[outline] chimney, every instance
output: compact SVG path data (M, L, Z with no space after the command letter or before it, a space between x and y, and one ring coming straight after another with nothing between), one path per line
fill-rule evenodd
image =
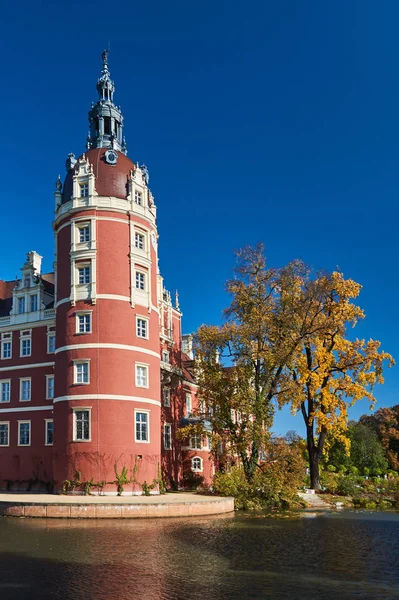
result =
M194 359L193 344L193 335L191 334L184 334L186 335L182 335L182 349L183 353L187 354L192 361Z
M39 255L36 251L30 251L27 255L27 263L31 265L32 266L34 270L36 275L40 275L41 271L41 265L42 259L43 257Z

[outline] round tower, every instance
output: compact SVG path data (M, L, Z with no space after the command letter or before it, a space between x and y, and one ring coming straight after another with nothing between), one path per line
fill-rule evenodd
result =
M73 154L68 155L66 182L57 181L54 229L56 241L56 333L53 468L56 489L80 472L82 481L107 482L103 490L114 494L118 488L114 482L125 466L128 478L137 481L124 486L126 492L141 492L141 484L145 481L150 485L158 476L161 450L160 442L161 421L159 319L157 291L157 243L156 208L148 184L148 170L133 163L126 155L126 146L123 135L123 119L120 109L113 103L114 85L110 77L106 52L103 52L103 71L97 83L98 99L89 112L90 131L86 153L75 159Z

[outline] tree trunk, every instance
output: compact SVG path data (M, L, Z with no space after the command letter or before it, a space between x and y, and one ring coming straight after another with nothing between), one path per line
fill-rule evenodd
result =
M242 456L242 460L245 476L248 482L251 482L254 476L257 469L259 454L259 452L253 443L251 452L249 456Z
M320 455L319 449L313 445L310 448L308 443L309 464L310 470L310 489L319 490L321 489L320 475L319 471Z

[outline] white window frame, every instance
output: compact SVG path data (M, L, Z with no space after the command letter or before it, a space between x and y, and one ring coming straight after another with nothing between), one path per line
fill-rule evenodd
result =
M191 458L191 471L197 473L203 472L203 460L202 458L198 456L195 456ZM198 461L199 460L200 462L200 467L194 467L194 461Z
M137 189L135 191L134 202L139 206L143 206L143 192Z
M135 379L136 387L147 389L149 388L149 365L144 363L135 363ZM138 383L138 368L144 368L146 371L146 384L142 385Z
M31 420L19 420L17 421L18 427L18 444L16 445L23 447L30 447L31 445L32 439L32 435ZM21 441L21 433L20 426L23 424L29 424L29 444L22 444Z
M48 332L47 335L47 353L50 354L54 354L56 346L55 336L55 332ZM50 339L54 339L54 350L51 351L50 348Z
M53 419L45 419L45 446L51 446L53 445L54 437L54 423ZM51 442L48 441L48 424L51 423L53 424L53 441Z
M3 360L8 360L12 359L12 333L5 333L1 334L1 354L0 358ZM5 354L4 349L6 344L10 344L10 356L5 357Z
M77 276L77 285L80 286L89 285L92 281L92 267L91 262L85 262L79 263L81 262L77 263L76 262ZM86 279L86 269L88 269L89 276L89 280L87 281L80 282L80 270L84 271L84 279Z
M146 251L146 236L144 232L139 231L135 230L134 233L134 245L136 249L142 251ZM141 248L140 243L142 243L142 247Z
M55 381L54 379L54 375L46 375L46 400L53 400L54 398L54 385ZM52 386L52 395L49 395L49 381L51 381L51 379L53 383Z
M17 309L17 313L20 314L25 314L26 312L26 300L25 296L21 296L17 298L17 305L18 303ZM22 306L24 310L21 310L21 306Z
M165 364L170 364L170 352L166 350L162 350L162 362L167 363Z
M11 400L11 379L3 379L1 380L0 381L0 404L4 404L10 402ZM3 393L3 386L6 384L8 384L8 400L4 400L2 399Z
M73 415L73 442L77 442L84 443L91 442L91 407L74 407L73 409L72 407ZM77 436L77 420L76 413L79 412L83 412L81 411L85 411L89 413L89 438L87 439L78 439Z
M192 414L193 410L192 401L192 394L190 393L186 393L185 398L186 415L187 414Z
M74 377L73 376L74 385L89 385L90 383L90 359L77 359L73 361ZM83 365L81 364L86 364L88 365L87 374L88 381L79 382L78 379L78 368L77 370L78 365Z
M30 357L32 354L32 334L31 330L20 331L20 358ZM29 342L29 353L24 354L23 352L24 342Z
M201 451L203 447L203 443L202 436L199 434L195 434L190 437L189 444L191 450L197 450ZM194 444L193 442L194 438L196 441L199 440L199 446L198 444Z
M79 222L76 227L77 227L77 235L78 239L77 243L80 244L86 244L90 242L91 240L91 225L90 221L86 222ZM81 237L86 237L85 235L81 235L88 230L88 239L81 239Z
M150 411L148 410L134 409L134 436L135 442L140 443L150 443ZM146 414L147 416L147 440L145 440L137 439L137 415L140 414Z
M165 386L163 389L163 405L166 407L170 407L171 405L171 392L170 387Z
M0 448L3 447L9 447L10 445L10 421L0 421L0 426L6 426L7 428L7 437L8 443L6 444L1 444L0 442Z
M37 312L39 309L39 301L38 294L33 294L29 295L29 306L30 312ZM32 307L32 305L35 298L35 307Z
M147 286L147 274L144 270L136 269L135 274L135 288L138 292L142 292L142 293L146 292ZM143 289L141 286L141 278L140 281L139 279L140 283L138 287L138 281L137 277L142 275L143 279Z
M169 451L172 450L172 425L169 423L165 423L164 426L164 449ZM166 429L169 428L169 445L166 444L167 437L166 436Z
M136 336L142 339L149 339L149 320L141 315L137 315L136 318ZM139 321L143 321L145 324L145 335L140 335L139 333L140 329L139 325Z
M30 402L32 397L32 384L31 377L24 377L19 379L19 393L20 391L19 397L19 401L22 402ZM29 382L29 398L27 399L23 399L23 385L25 382Z
M78 335L91 334L92 332L92 311L77 311L76 314L76 334ZM83 317L85 318L89 317L89 330L87 331L80 331L80 318Z
M89 185L88 181L81 181L83 182L79 182L79 197L82 198L87 198L89 195Z

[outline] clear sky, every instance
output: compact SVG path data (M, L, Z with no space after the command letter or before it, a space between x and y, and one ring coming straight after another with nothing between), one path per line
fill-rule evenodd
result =
M232 249L264 241L270 266L279 266L297 257L318 268L341 270L364 286L360 301L367 316L357 335L382 340L384 348L398 358L398 321L399 73L399 3L395 0L337 0L333 2L281 0L231 0L116 2L73 0L67 3L23 1L2 6L1 115L1 193L0 278L11 279L19 272L27 251L34 249L45 256L44 268L51 271L53 258L52 218L54 186L58 173L65 174L64 163L68 152L82 153L88 128L87 112L96 95L95 84L101 68L101 51L110 43L110 72L116 84L115 101L122 106L130 158L147 164L159 214L160 264L168 289L179 289L186 333L205 323L219 323L228 300L222 287L234 264ZM387 372L386 385L376 390L380 406L398 403L399 368ZM301 429L301 420L279 412L274 430ZM350 415L356 419L368 406L360 402Z

